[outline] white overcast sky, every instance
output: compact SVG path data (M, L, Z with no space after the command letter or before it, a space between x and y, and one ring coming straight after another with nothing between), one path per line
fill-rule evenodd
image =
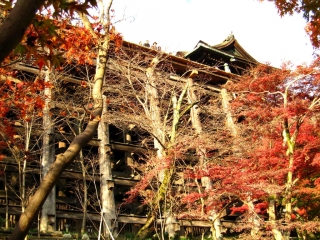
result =
M191 51L200 39L211 45L220 43L232 32L243 48L252 56L257 60L263 63L269 62L274 66L279 66L284 61L290 60L296 64L312 61L313 50L308 37L304 30L306 22L301 15L279 17L274 4L266 0L262 3L257 0L114 0L112 8L115 10L115 20L120 20L124 15L127 20L116 23L116 29L123 34L125 40L136 43L147 40L151 43L155 41L165 50L169 52L182 51Z

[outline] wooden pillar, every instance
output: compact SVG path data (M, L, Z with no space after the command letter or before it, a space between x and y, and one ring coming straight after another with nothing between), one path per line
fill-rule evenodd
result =
M51 165L55 160L55 145L53 121L51 118L51 106L50 106L52 99L52 91L50 87L46 87L44 91L45 101L43 112L43 129L44 127L42 150L42 157L41 161L42 169L42 178L44 178L47 174ZM56 230L56 196L55 185L51 191L44 203L42 207L40 225L40 231L45 232L51 232ZM52 73L49 68L46 72L45 82L51 83L51 77Z
M58 191L58 196L61 197L66 197L65 193L66 187L65 189L66 185L66 179L64 178L60 178L58 181L57 185ZM64 153L67 147L67 144L65 142L61 141L59 142L58 143L58 154Z
M111 169L111 149L109 145L110 143L109 125L108 125L105 117L107 109L105 96L103 96L103 105L102 117L98 127L98 137L100 141L99 146L99 157L100 179L100 190L101 208L103 219L103 223L104 229L103 231L104 235L108 236L116 231L116 209L113 189L114 187L114 182Z
M198 101L198 97L196 96L193 78L197 76L198 72L197 70L193 70L190 74L187 80L188 82L188 103L192 105L193 105L190 112L192 127L196 133L199 136L203 134L203 130L202 125L200 118L200 110L199 105L195 103ZM202 167L202 168L206 169L206 164L205 159L206 149L200 145L199 145L197 149L197 154L199 157L199 162ZM202 177L201 179L201 183L207 190L211 188L213 186L209 177Z
M133 164L132 152L125 152L125 161L126 165L125 169L126 169L125 171L129 173L131 177L134 177L134 173L132 168ZM125 127L123 131L124 137L124 143L129 144L131 144L132 141L132 137L130 132L130 128L129 127Z
M237 132L236 124L235 126L232 116L230 105L229 100L230 102L230 98L228 93L226 89L221 89L222 106L224 111L226 115L226 125L229 129L231 133L231 135L235 137L238 133Z
M58 151L59 155L60 153L64 153L67 148L67 144L64 142L60 141L59 143L58 141Z
M166 218L165 225L165 232L167 232L169 236L169 239L174 239L175 235L178 233L180 233L180 224L174 216L170 215Z

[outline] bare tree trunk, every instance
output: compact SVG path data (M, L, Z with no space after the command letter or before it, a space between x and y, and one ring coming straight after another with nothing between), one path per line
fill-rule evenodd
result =
M161 209L162 202L165 198L166 193L167 191L167 187L169 184L173 173L173 169L171 168L165 170L163 178L163 181L160 186L158 190L150 208L151 209L148 215L148 216L147 220L145 224L139 231L135 237L137 239L145 239L152 233L153 229L152 227L155 220L156 220L157 214L157 210Z
M294 132L291 134L289 125L289 121L287 117L286 116L283 120L283 141L287 146L288 169L286 185L284 199L285 197L285 221L287 224L291 223L292 219L292 189L295 181L293 179L294 155L296 138L297 138L299 131L299 129L303 121L303 118L299 117L296 119L296 123ZM284 108L288 108L288 90L289 86L287 86L285 92L283 96L284 102ZM285 230L283 235L285 239L289 239L291 230L287 230L286 232Z
M97 129L100 119L101 109L98 105L92 115L95 117L88 123L84 132L75 137L66 151L62 154L57 155L56 160L51 166L46 176L42 181L38 189L32 197L29 202L29 204L25 210L25 212L21 215L18 223L9 238L11 240L23 239L26 235L35 217L40 209L42 205L54 186L57 180L65 168L69 164L74 160L81 150L92 138Z
M176 133L181 115L180 114L181 107L182 101L187 91L187 84L178 98L178 100L174 93L171 100L172 101L173 115L170 137L170 142L166 141L164 128L166 120L162 120L160 106L159 101L159 97L154 70L159 61L157 58L154 58L146 72L148 82L146 86L146 91L150 98L149 107L149 111L145 111L152 121L153 125L153 135L157 137L154 140L155 148L158 148L157 155L160 160L163 157L167 154L164 145L165 143L167 150L175 144ZM170 163L172 164L166 168L159 173L159 177L160 185L154 198L151 204L150 209L147 220L145 224L139 231L134 238L140 239L144 239L152 233L153 229L152 227L157 217L157 214L163 212L163 204L165 200L166 194L168 190L175 167L174 163ZM143 109L148 109L145 105Z
M41 163L42 169L42 178L44 178L49 170L49 168L55 159L54 134L53 122L51 118L50 106L52 99L52 91L50 87L46 87L44 90L45 100L45 104L43 110L43 127L44 131L43 134L42 155L42 159ZM56 230L56 208L52 206L56 206L56 201L55 186L54 186L46 200L43 205L41 213L40 228L40 232L51 232ZM47 83L51 83L52 71L51 69L47 69L46 73L45 82Z
M146 92L150 99L149 101L149 105L143 107L146 111L146 115L152 120L152 125L153 133L156 137L154 139L154 148L158 149L157 156L160 160L166 154L163 145L165 142L165 135L163 129L161 117L161 112L160 108L158 92L156 84L156 79L155 75L154 70L159 61L157 58L154 58L150 64L149 68L147 69L146 74L148 81L146 84ZM167 185L169 184L171 177L172 173L172 169L165 169L159 173L159 177L161 184L151 205L147 220L143 227L139 230L135 237L137 239L144 239L151 234L153 230L152 226L157 217L157 213L160 208L161 210L161 203L165 197Z
M22 172L21 189L21 196L22 202L21 200L22 212L26 211L25 210L26 204L26 159L23 160ZM28 146L27 145L25 150L28 150Z
M101 203L101 209L104 220L105 226L103 231L105 236L113 235L113 229L116 224L116 210L113 190L114 186L114 181L112 175L110 156L111 149L107 146L110 144L109 133L109 127L106 121L105 113L107 112L106 99L104 95L103 97L104 101L103 102L102 120L101 121L98 128L98 137L100 141L99 152L100 179Z
M248 199L247 204L249 208L249 210L248 211L251 216L250 215L249 221L252 225L250 233L253 239L258 239L261 237L259 236L260 226L259 219L255 211L254 210L254 204L251 198L249 196Z
M110 0L107 5L105 14L107 19L104 25L105 36L100 40L98 53L97 54L97 60L92 97L94 101L94 108L91 114L91 118L83 132L74 138L66 151L62 154L57 155L56 160L51 166L46 176L42 181L38 189L30 200L25 212L21 215L19 221L8 240L14 240L23 239L26 235L33 221L40 209L42 205L54 186L57 180L65 168L69 164L74 160L81 150L93 137L98 127L101 118L102 106L102 85L105 74L106 64L108 59L109 41L109 33L110 21L109 12L112 4L112 0Z
M188 103L193 106L190 110L190 114L192 126L198 136L203 134L202 124L201 123L199 115L200 114L200 110L198 104L196 104L197 100L197 97L194 90L194 85L193 80L192 78L199 73L195 70L194 69L187 80L188 82ZM197 154L199 157L199 161L200 165L204 168L206 168L206 164L205 159L206 149L199 145L199 147L195 150L197 150ZM202 177L201 180L202 184L206 189L210 189L212 187L211 180L207 177Z
M157 154L158 157L160 158L164 156L165 152L163 145L165 142L165 135L163 129L163 123L161 119L161 111L160 106L158 89L157 89L155 72L154 70L158 63L159 63L159 59L155 58L154 58L146 72L146 77L147 75L148 82L146 85L146 91L150 98L149 107L149 112L145 113L152 119L153 127L152 125L153 130L153 134L157 137L155 138L154 139L154 148L158 149Z
M279 231L277 226L276 225L276 216L275 201L276 200L272 199L270 200L269 201L268 211L269 219L269 223L271 224L273 236L274 236L275 240L283 240L282 233Z
M286 209L285 215L285 219L287 222L291 222L292 208L292 194L293 176L293 172L292 167L293 169L294 158L293 154L289 153L289 162L288 166L289 172L288 170L287 178L285 194L285 211Z
M83 183L83 217L81 227L81 234L84 234L86 231L87 210L88 202L88 192L86 178L86 169L84 161L83 153L82 149L79 154L80 156L81 167L82 171ZM81 122L80 120L79 129L79 134L81 131Z
M6 167L5 165L4 172L4 179L5 195L5 202L6 206L5 221L5 229L8 230L9 228L9 209L8 192L7 180L6 171Z
M21 186L20 190L21 194L21 199L22 213L24 213L27 205L26 190L26 174L27 158L25 155L23 159L23 165L21 170L20 165L21 161L21 157L20 155L19 162L19 167L21 171L20 186ZM29 150L30 142L31 138L31 134L33 125L33 120L29 121L31 122L25 121L24 125L25 135L25 152L28 152ZM26 236L23 238L26 240L29 238Z
M19 166L19 185L20 191L21 205L21 209L23 213L25 211L26 203L26 180L25 182L26 176L26 158L23 158L22 160L21 153L21 152L16 155L18 160ZM24 125L25 137L25 149L23 149L27 152L29 149L30 136L32 125L32 121L30 122L25 121ZM22 161L22 165L21 167L21 163Z
M221 213L216 213L218 212L214 209L210 211L210 215L209 219L213 220L212 221L212 225L211 230L213 239L218 240L222 239L221 227L220 214Z
M292 152L290 151L288 158L289 160L288 169L286 186L285 193L285 211L286 209L285 216L285 221L288 225L291 221L292 216L292 196L293 178L293 165L294 161L293 150ZM289 239L290 237L290 230L288 230L284 232L284 239Z
M10 12L8 16L0 26L0 64L4 60L7 55L16 47L21 40L27 28L31 23L36 13L36 12L45 1L46 0L34 0L31 5L30 2L22 0L18 0L13 8Z

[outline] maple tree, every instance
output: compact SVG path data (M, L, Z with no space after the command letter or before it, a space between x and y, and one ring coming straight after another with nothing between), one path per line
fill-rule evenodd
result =
M310 66L298 66L296 70L290 70L285 66L281 69L275 69L268 66L262 65L252 70L238 82L230 82L225 86L236 95L232 102L234 116L242 123L237 124L238 134L234 139L231 153L218 164L213 162L209 163L208 170L204 172L201 167L194 171L186 171L187 176L198 179L202 176L209 176L214 183L213 187L214 191L207 191L202 194L194 193L185 196L183 203L189 203L190 207L197 208L193 203L201 197L205 199L207 207L215 207L219 211L229 204L240 200L245 205L231 208L233 212L244 213L242 220L249 224L242 227L251 229L251 234L256 238L263 229L273 235L275 239L288 239L291 231L296 230L301 237L318 231L319 224L315 213L319 207L319 158L319 119L320 115L319 74L319 58Z
M2 171L4 171L1 177L4 182L8 182L10 169L14 171L15 169L17 173L11 172L11 178L17 179L6 186L6 196L8 199L8 190L14 193L19 199L22 211L24 210L28 202L28 198L33 192L37 183L34 179L27 178L26 169L27 164L34 164L32 157L35 153L34 148L36 144L32 139L31 134L38 125L39 120L41 117L43 103L41 91L46 85L44 81L39 80L34 83L30 83L19 80L11 76L7 80L0 83L1 85L2 95L0 123L0 150L2 154L0 158ZM8 215L6 215L6 225L8 229ZM12 107L14 104L15 108Z

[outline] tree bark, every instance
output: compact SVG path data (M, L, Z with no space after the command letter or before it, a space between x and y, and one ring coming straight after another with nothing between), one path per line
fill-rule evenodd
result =
M7 177L6 170L6 166L5 164L4 171L4 179L5 195L5 202L6 206L5 221L5 229L8 230L9 228L9 203L8 194Z
M285 221L287 224L291 223L292 213L292 191L294 183L293 176L294 159L295 145L297 136L299 132L299 129L303 121L303 118L298 117L296 120L295 130L292 135L290 132L289 121L287 117L284 117L283 122L283 140L287 147L288 169L286 185L285 194L284 196L285 200ZM289 86L287 86L285 92L283 96L284 100L284 108L288 108L288 90ZM286 230L288 231L284 231L283 236L286 240L290 238L290 230Z
M165 136L164 132L162 128L161 113L158 92L156 84L156 78L154 73L154 69L159 62L158 58L154 58L146 71L146 75L149 83L146 83L145 90L150 99L148 103L144 107L146 115L152 120L152 130L155 137L154 140L154 147L158 149L157 153L157 157L160 159L166 155L163 145L165 142ZM166 192L166 188L165 186L169 183L171 176L169 169L164 169L160 174L159 172L159 177L161 184L151 205L147 220L143 227L139 230L135 237L137 239L145 239L151 234L153 230L152 225L156 219L157 215L157 210L160 209L161 202L164 198Z
M155 58L154 58L151 63L149 67L146 71L146 75L149 82L149 85L147 82L146 87L146 91L150 98L149 105L149 111L145 113L152 119L153 127L152 125L153 133L156 137L155 139L154 137L154 148L158 149L157 154L159 158L163 157L165 151L163 145L165 141L165 136L162 125L161 116L161 112L159 100L159 95L156 83L156 79L154 71L155 68L159 62L159 59Z
M18 0L6 19L3 22L0 27L0 64L18 44L21 40L27 28L31 23L37 11L46 0L33 0L32 2L23 0Z
M249 208L248 212L250 215L249 219L249 223L251 223L251 227L252 225L250 232L252 239L258 239L260 238L259 234L260 228L260 224L259 219L257 214L254 210L254 204L252 199L250 198L252 197L248 197L247 204Z
M27 163L26 158L24 155L23 162L22 160L23 164L21 171L21 175L22 175L20 179L21 183L20 182L21 187L20 189L21 195L21 199L22 213L23 211L24 213L27 202L26 195L26 167ZM26 121L24 122L25 134L25 152L27 152L29 151L31 136L31 134L33 126L33 120L29 121L31 122ZM19 169L20 167L21 157L20 159L19 157ZM33 118L32 115L31 118Z
M83 152L84 151L80 150L79 156L81 164L82 175L83 185L83 207L82 205L83 211L83 215L81 227L81 234L87 233L86 232L86 224L87 216L88 198L88 192L86 178L86 169L84 159ZM78 128L78 132L81 133L82 129L82 120L80 120L79 123Z
M276 240L283 240L282 234L279 230L276 225L276 216L275 201L276 200L273 199L269 200L268 212L269 218L269 222L271 225L273 235L275 239Z
M173 169L172 167L170 168L165 170L163 180L158 190L150 208L151 209L148 215L148 216L147 220L145 224L139 231L135 237L135 239L145 239L151 234L153 230L152 225L156 219L157 215L157 210L161 209L162 202L165 198L166 193L167 191L167 187L171 181L171 177L173 173Z
M181 115L180 114L181 107L182 101L187 91L187 84L180 94L178 100L176 96L173 92L172 99L173 116L170 137L170 141L166 141L165 134L165 130L163 130L162 126L165 126L166 119L161 119L161 111L159 102L159 98L158 89L156 84L156 80L154 72L154 68L159 61L157 58L154 58L146 72L148 82L146 86L146 90L150 97L149 108L150 110L145 114L148 114L154 124L153 129L153 135L158 137L154 139L155 147L158 147L157 155L159 159L163 158L167 153L168 149L174 145L176 136L176 133ZM135 237L137 239L145 239L151 234L153 230L152 225L155 221L158 213L163 211L163 204L165 200L166 194L168 190L174 170L175 165L172 162L167 168L162 170L159 174L159 182L161 183L151 205L147 220L144 226L138 232ZM162 146L166 145L166 149ZM144 109L148 109L145 106Z

